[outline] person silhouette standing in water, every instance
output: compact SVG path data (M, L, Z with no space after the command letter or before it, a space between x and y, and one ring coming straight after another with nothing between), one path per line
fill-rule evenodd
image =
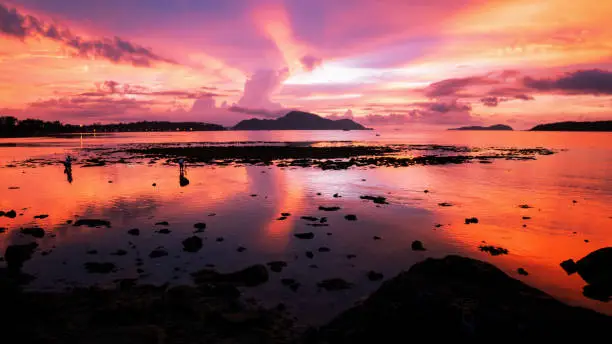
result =
M180 171L179 179L179 183L181 187L187 186L190 182L189 181L185 176L186 171L185 166L185 160L181 158L178 162Z
M67 176L67 181L70 183L72 183L73 179L72 174L72 158L68 155L67 154L65 161L63 162L64 166L65 167L64 172Z

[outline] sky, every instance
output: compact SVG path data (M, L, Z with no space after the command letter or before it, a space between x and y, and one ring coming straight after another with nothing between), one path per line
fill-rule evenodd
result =
M309 111L333 119L350 118L371 127L449 127L467 125L507 124L517 128L527 128L540 123L570 120L612 120L612 1L593 0L335 0L11 0L0 0L0 114L81 124L149 120L192 121L215 123L230 126L249 118L276 118L292 110Z

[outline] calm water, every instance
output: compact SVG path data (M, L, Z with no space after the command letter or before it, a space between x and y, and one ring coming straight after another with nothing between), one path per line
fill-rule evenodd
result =
M33 241L17 233L21 227L41 226L48 234L38 241L41 249L25 264L24 271L38 276L29 288L55 290L68 287L94 284L111 285L116 278L137 277L135 258L143 257L146 275L140 279L142 283L189 283L189 273L213 263L219 271L231 271L256 263L283 260L289 264L281 273L271 272L271 280L262 286L245 291L269 306L283 301L305 324L322 322L366 297L382 283L368 281L365 273L374 269L389 278L424 258L458 254L491 262L511 275L568 303L589 307L612 315L612 305L587 299L580 293L584 284L578 275L567 276L558 263L569 258L578 259L596 249L612 245L612 133L479 132L379 132L288 132L224 132L129 134L57 138L0 139L0 166L34 157L63 159L65 153L85 148L135 143L280 141L344 141L390 143L463 145L477 147L542 147L562 150L557 154L539 157L534 161L497 160L492 164L472 164L326 171L310 168L208 166L188 168L189 187L179 187L178 167L156 164L121 164L90 168L74 168L74 182L68 183L60 165L31 168L0 168L0 209L22 212L16 219L0 218L0 226L9 229L0 236L0 253L9 244ZM207 223L205 246L197 253L183 253L181 241L191 235L194 222ZM326 292L317 289L316 282L338 276L356 284L350 291ZM88 275L83 268L84 261L111 261L121 268L116 274ZM78 218L104 218L112 221L112 229L66 226L66 221ZM509 255L493 257L477 250L482 241L509 249ZM309 227L299 216L327 216L330 227ZM359 199L360 195L384 195L391 204L379 206ZM281 285L280 278L294 278L302 284L296 293ZM163 245L171 255L149 260L149 251ZM422 240L428 251L414 253L410 248L412 240ZM156 234L158 221L169 221L170 234ZM293 232L316 232L313 240L294 239ZM340 212L319 212L318 206L341 206ZM480 224L464 225L465 217L478 217ZM139 228L142 234L135 238L125 233L132 228ZM293 214L286 221L276 221L282 211ZM358 222L345 221L345 214L357 214ZM515 269L525 267L530 276L519 276ZM129 252L124 256L110 255L119 248ZM90 248L100 251L96 256L84 254ZM318 253L318 247L329 247L332 252ZM314 259L307 259L305 251L315 251ZM438 207L439 202L453 203L453 207ZM47 219L33 219L38 214L49 214ZM533 205L532 209L520 209L519 204ZM248 250L239 254L236 247L244 246ZM138 247L129 249L129 240ZM348 261L347 254L358 256ZM332 198L336 192L343 198ZM41 252L51 249L49 256Z

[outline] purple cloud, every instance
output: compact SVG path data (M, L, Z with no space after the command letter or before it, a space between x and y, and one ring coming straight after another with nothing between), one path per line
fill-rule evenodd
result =
M559 92L569 94L589 94L600 95L605 94L607 95L612 94L612 72L598 69L580 70L566 74L556 79L537 79L526 76L523 80L524 85L529 88L540 91L549 92Z
M18 38L22 40L30 36L34 36L39 35L59 42L76 50L75 56L85 58L100 57L115 63L129 63L135 66L144 67L150 67L153 62L177 63L176 62L162 57L153 53L150 49L137 45L118 37L89 40L74 35L68 30L63 30L52 24L46 24L42 21L32 16L19 13L15 8L11 9L0 3L0 33L10 36Z

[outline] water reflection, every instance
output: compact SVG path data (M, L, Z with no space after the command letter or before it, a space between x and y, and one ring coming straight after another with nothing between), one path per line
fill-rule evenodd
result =
M0 227L9 228L0 238L0 253L10 244L33 242L34 238L19 234L19 228L37 226L47 230L44 238L36 240L41 248L24 267L26 272L38 275L31 288L61 288L67 285L107 284L120 277L137 277L144 283L185 283L189 281L188 273L178 273L175 268L192 272L210 263L225 272L253 264L281 260L289 264L280 274L273 273L270 283L248 292L271 305L282 301L306 321L324 321L321 311L332 316L377 288L379 284L368 281L365 275L371 269L390 277L424 258L458 254L490 261L513 276L568 302L611 313L610 305L584 298L580 292L584 282L577 276L566 276L558 263L569 258L579 259L595 249L612 245L612 237L607 230L611 226L612 176L607 168L612 160L611 148L596 140L591 148L580 142L569 151L531 161L496 161L492 164L475 164L324 171L306 168L284 168L261 166L208 166L179 168L179 186L176 182L176 165L157 164L115 164L102 167L78 168L79 178L67 184L56 166L0 169L0 210L16 209L21 215L13 219L0 216ZM204 249L195 254L182 253L181 241L192 234L196 222L205 222ZM317 281L338 276L355 283L355 288L342 294L320 293L316 287ZM87 275L82 265L86 261L112 261L123 269L110 275ZM67 222L78 218L97 218L111 220L112 228L75 227ZM482 241L510 250L507 256L492 257L477 250ZM145 259L142 267L135 266L135 258L145 257L157 246L163 246L171 255L157 260ZM0 157L49 154L48 147L34 153L31 146L20 153L5 151L18 148L1 148ZM283 287L280 278L294 278L302 284L298 294ZM379 205L361 200L360 195L386 196L390 204ZM300 216L326 217L328 226L313 227ZM422 241L428 251L414 253L409 247L413 239ZM171 234L159 234L154 223L167 220ZM296 239L294 233L311 231L316 236L311 240ZM319 206L339 206L341 210L329 212L319 210ZM468 217L477 217L480 223L466 225L463 220ZM519 266L530 272L528 277L517 276ZM140 228L140 236L129 236L127 230ZM345 221L346 214L357 214L358 221ZM125 256L110 255L118 249L129 251ZM518 204L529 204L534 208L520 209ZM453 207L439 207L440 202L449 202ZM317 252L320 247L330 248L331 252ZM98 255L88 255L87 251L96 249ZM305 256L306 251L314 252L312 259ZM59 161L64 152L62 147L57 153ZM47 218L33 218L41 214L49 214ZM281 213L291 213L280 221ZM505 135L502 141L514 142ZM244 252L236 251L239 246L246 248Z

